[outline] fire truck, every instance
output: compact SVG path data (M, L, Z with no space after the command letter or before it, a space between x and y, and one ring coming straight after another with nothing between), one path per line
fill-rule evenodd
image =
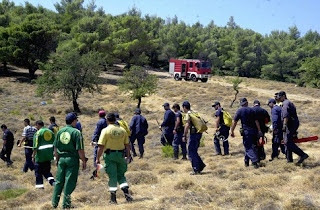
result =
M195 59L170 59L169 64L169 73L173 76L176 81L183 80L181 79L190 80L196 82L201 79L201 82L207 82L209 77L211 76L211 70L210 63L207 61L202 61Z

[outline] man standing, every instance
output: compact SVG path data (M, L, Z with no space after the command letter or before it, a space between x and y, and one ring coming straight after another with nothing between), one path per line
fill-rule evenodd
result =
M285 148L284 144L281 143L283 139L282 125L281 116L281 107L275 104L277 103L275 99L269 99L268 104L268 105L271 109L271 116L273 132L272 145L272 150L271 159L268 160L271 161L275 158L278 158L279 154L278 149L280 147L282 153L285 154Z
M44 125L43 121L39 120L37 121L36 122L36 127L38 131L35 134L33 140L33 151L32 160L35 166L36 185L35 188L38 189L44 189L43 180L43 176L47 179L51 186L53 186L55 182L54 178L50 171L51 171L51 160L53 160L53 151L54 133L50 130L44 127Z
M262 134L259 123L252 108L248 107L248 102L246 98L241 98L240 101L241 108L237 110L236 114L234 117L233 123L231 129L231 137L235 137L234 132L235 129L238 121L241 120L242 128L240 128L240 133L243 137L243 142L245 149L245 159L244 157L245 166L248 167L249 165L249 160L251 160L254 167L255 168L259 168L258 161L259 163L259 158L258 158L256 149L257 133L257 127L258 129L259 136L262 136Z
M161 143L163 146L168 145L172 146L173 137L174 137L173 131L175 124L175 115L171 109L169 103L164 103L163 105L165 112L163 121L159 128L162 130L161 141Z
M13 133L9 130L5 124L3 124L2 126L1 124L1 129L3 132L3 138L2 136L3 142L3 146L0 154L0 158L7 163L8 168L13 163L10 158L14 143L14 137Z
M278 94L279 101L282 102L282 108L281 117L283 124L283 129L282 127L284 143L286 147L286 152L287 162L293 162L292 152L293 152L301 157L297 163L297 164L301 164L304 160L308 158L309 156L300 149L293 141L293 139L297 137L297 130L299 126L299 120L296 112L296 108L292 102L287 99L286 94L284 91L280 91Z
M59 126L56 124L56 120L54 116L52 116L49 118L50 124L50 125L48 129L50 130L56 135L59 130Z
M197 130L193 124L191 120L191 118L190 114L192 113L190 104L188 101L184 101L182 105L183 109L186 114L184 119L186 122L184 130L184 133L182 137L182 141L185 142L187 141L187 136L190 129L190 134L188 148L188 155L192 165L193 171L190 175L197 175L201 174L201 171L206 167L198 153L198 149L202 135L202 133L197 133Z
M135 116L133 117L129 126L131 133L130 139L131 145L131 149L133 153L133 156L137 156L134 146L134 143L137 138L139 149L140 155L139 159L143 158L144 151L144 147L143 145L145 142L145 137L148 133L148 125L147 121L141 114L141 109L139 108L138 107L135 111Z
M25 127L22 134L22 138L20 142L18 143L18 147L22 147L21 146L24 142L25 150L25 155L26 161L23 168L23 172L25 172L25 174L28 170L29 169L32 171L34 169L34 165L32 161L33 147L33 137L34 135L37 131L38 130L30 125L30 121L29 119L25 119L24 122Z
M215 135L214 138L214 142L216 153L216 155L222 155L220 145L220 136L223 136L222 140L223 138L224 155L229 155L229 145L228 140L230 127L226 125L225 124L223 118L223 109L220 104L220 102L216 102L211 106L215 108L216 112L215 114L216 118L216 130L215 128L216 133L219 132L219 135Z
M93 161L94 167L97 167L96 163L96 159L98 147L97 141L98 142L102 129L106 128L108 125L105 117L106 115L105 111L104 110L100 110L98 114L99 114L99 121L98 121L95 129L94 132L92 139L92 141L91 145L94 145L94 159Z
M182 160L187 160L186 156L187 152L186 147L186 142L184 142L183 143L182 138L184 131L184 129L182 121L182 115L180 110L180 106L178 104L174 104L172 107L175 113L175 126L173 131L174 137L173 142L174 158L175 160L178 159L179 153L179 144L181 147L183 157Z
M98 142L98 151L96 163L99 164L101 155L104 153L103 157L105 161L105 170L109 177L109 190L111 194L111 198L110 202L116 204L117 202L116 198L117 184L119 183L120 187L123 191L126 199L128 202L132 202L132 198L129 194L129 187L124 174L127 170L127 163L130 159L130 148L127 133L124 128L120 126L115 124L116 120L114 113L109 113L107 116L108 127L102 130L102 132ZM123 153L125 148L127 157L125 158Z
M258 100L254 100L253 106L252 110L253 109L256 115L256 117L259 123L262 134L262 137L259 137L264 139L265 134L268 130L268 129L265 124L270 122L270 116L266 110L262 108L261 107L260 103ZM259 160L263 160L267 157L266 156L263 145L258 145L257 148L257 152Z
M79 166L79 157L82 161L82 169L85 170L86 168L86 161L84 149L83 138L81 132L77 129L75 127L77 123L77 116L73 113L68 113L66 117L66 126L59 130L54 142L54 149L58 167L57 172L56 182L53 194L52 205L55 209L58 206L61 194L64 187L64 191L63 208L71 208L71 194L74 190L76 186L78 176Z

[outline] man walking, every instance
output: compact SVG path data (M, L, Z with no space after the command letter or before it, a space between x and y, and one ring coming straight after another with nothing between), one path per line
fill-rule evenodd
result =
M184 133L182 137L182 141L185 142L187 141L187 136L190 129L190 134L188 148L188 155L192 165L193 171L190 175L200 175L202 170L206 167L198 153L198 149L200 144L201 136L202 138L202 133L198 133L197 130L193 124L191 120L191 118L190 114L192 113L190 104L188 101L184 101L182 105L183 109L186 114L184 119L186 122L184 130Z
M64 191L63 208L71 208L71 194L74 190L76 186L78 176L79 166L79 157L82 161L82 169L85 170L86 168L86 161L84 149L83 138L81 132L75 128L77 123L77 116L73 113L68 113L66 117L66 126L59 130L54 142L54 149L58 167L57 172L56 182L53 194L52 205L55 209L58 206L61 194L64 187Z
M292 152L300 156L300 158L297 164L301 164L304 160L308 158L309 156L300 149L293 141L294 138L297 138L297 132L299 125L299 120L297 115L296 108L292 102L287 99L286 94L284 91L280 91L278 94L279 101L282 102L282 109L281 116L283 124L283 129L282 127L284 143L286 147L286 152L287 162L293 162Z
M257 139L257 134L262 137L262 134L259 123L252 108L248 107L248 102L246 98L241 98L240 101L241 108L237 110L236 114L234 117L233 123L231 129L231 137L235 137L234 132L235 129L238 121L241 120L242 128L240 128L240 133L243 137L243 144L245 148L245 159L244 157L245 166L248 167L249 165L249 160L251 160L254 167L255 168L259 168L258 161L259 163L259 159L257 155L256 147ZM258 128L258 133L257 131Z
M139 149L140 155L139 159L143 158L144 151L144 147L143 145L145 142L145 137L148 133L148 123L146 119L141 115L141 109L139 108L138 107L135 111L135 116L133 117L129 126L131 133L130 139L131 145L131 149L133 153L133 156L137 156L134 146L134 143L137 138Z
M215 115L216 117L216 128L215 130L217 134L219 131L219 135L215 135L214 138L214 142L216 153L215 155L222 155L220 145L220 137L223 136L223 141L224 155L229 155L229 144L228 140L230 127L225 125L223 117L223 109L221 106L220 102L215 102L212 106L216 111Z
M130 157L130 148L127 133L124 128L116 124L116 118L114 113L109 113L107 116L108 127L102 130L98 143L98 151L96 163L100 165L100 158L102 154L105 161L105 170L109 177L109 190L111 194L111 198L110 202L116 204L117 202L116 198L117 184L119 183L120 187L123 191L126 199L128 202L132 202L132 198L129 194L129 187L124 174L127 170L127 160L129 163ZM124 156L124 149L126 149L126 155L126 159Z
M173 130L175 126L175 115L171 109L169 103L164 103L163 105L165 112L163 121L159 128L162 132L161 139L161 143L163 146L168 145L172 146L173 136L174 138Z
M35 166L35 170L36 184L35 188L38 189L44 189L43 180L43 176L46 178L51 186L54 186L55 181L53 176L50 171L51 171L51 160L53 160L53 151L54 133L50 130L44 127L44 125L43 121L39 120L37 121L36 122L36 127L38 131L35 133L33 141L33 151L32 160Z
M25 155L26 161L23 168L23 172L25 172L25 174L28 170L29 169L32 171L34 169L34 165L32 161L33 147L33 137L34 135L37 131L37 129L30 125L30 121L29 119L25 119L24 122L25 127L22 134L22 138L18 145L18 147L22 147L21 146L24 142L25 150Z
M48 129L50 130L56 135L59 130L59 126L56 124L56 120L54 116L52 116L49 118L50 124L50 125Z
M173 142L174 158L175 160L178 159L179 155L179 145L181 146L182 154L183 155L182 160L187 160L186 156L187 152L186 147L186 142L184 142L183 143L182 138L184 131L184 129L182 121L182 115L180 110L180 106L178 104L174 104L172 107L175 113L175 126L173 131L174 137Z
M13 148L14 142L14 137L13 133L9 130L5 124L3 124L2 126L1 124L1 129L3 132L3 138L2 136L3 141L3 145L2 149L0 153L0 158L4 161L6 162L8 167L13 163L11 160L11 153Z

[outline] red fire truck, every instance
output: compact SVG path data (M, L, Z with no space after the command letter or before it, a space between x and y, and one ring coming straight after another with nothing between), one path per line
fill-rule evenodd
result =
M202 61L195 59L170 59L169 64L169 73L173 76L176 81L181 80L182 80L183 77L185 80L191 80L195 82L196 82L200 79L203 82L207 82L209 77L211 76L211 72L210 63L207 61Z

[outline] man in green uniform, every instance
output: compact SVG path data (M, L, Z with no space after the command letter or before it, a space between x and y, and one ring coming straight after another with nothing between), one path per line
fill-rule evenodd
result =
M35 188L38 189L44 189L43 180L43 176L47 179L51 186L53 186L55 182L54 178L50 171L51 169L51 160L53 160L53 151L54 133L50 130L44 127L44 125L43 121L39 120L37 121L36 122L36 127L38 131L35 134L33 138L33 149L32 160L34 164L35 168L36 184Z
M125 129L116 124L116 118L114 113L109 113L107 116L108 127L104 128L101 133L98 143L98 150L96 163L100 165L100 158L103 152L104 153L103 157L105 161L105 170L109 177L109 190L111 194L111 200L110 202L115 204L117 203L116 199L117 183L119 183L120 187L123 191L126 199L128 202L132 202L132 198L129 194L129 187L126 181L126 177L124 175L127 170L127 164L130 159L130 148L127 133ZM124 156L124 149L126 149L126 155L126 159Z
M74 190L76 186L78 176L79 166L79 157L82 161L82 167L84 171L86 168L86 161L84 149L83 138L81 132L77 129L75 127L77 123L77 116L73 113L68 113L66 117L66 127L59 130L55 139L54 144L55 149L54 149L58 167L57 170L57 174L55 188L53 193L52 204L55 209L58 206L63 187L64 189L64 193L63 208L71 208L71 194Z

